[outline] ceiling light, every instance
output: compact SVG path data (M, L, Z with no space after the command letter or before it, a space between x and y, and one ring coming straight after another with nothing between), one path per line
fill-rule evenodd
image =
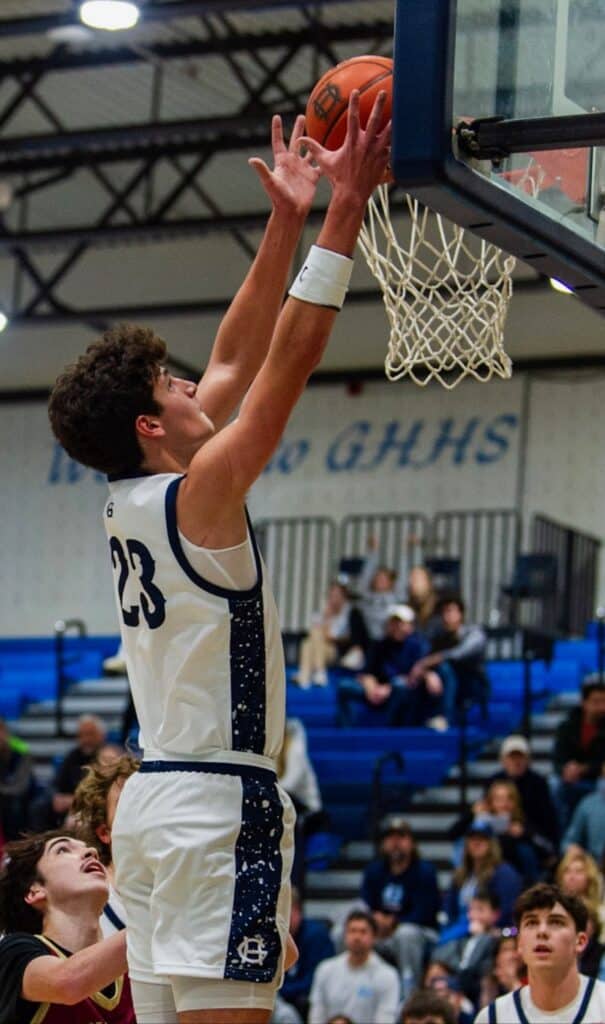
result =
M76 45L80 43L84 43L94 37L94 34L82 24L67 24L56 26L48 30L47 34L50 39L57 44Z
M554 290L564 294L574 294L573 289L560 280L552 277L549 280L551 286Z
M113 31L131 28L137 23L140 13L137 4L126 0L86 0L80 7L80 17L83 23L93 28Z
M7 315L0 309L0 332L4 331L7 326L9 322Z

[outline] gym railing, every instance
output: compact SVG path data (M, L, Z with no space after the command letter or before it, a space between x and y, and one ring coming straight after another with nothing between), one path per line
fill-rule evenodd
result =
M78 636L82 637L86 635L86 626L82 619L69 619L67 620L58 620L54 626L55 673L56 681L56 694L55 715L56 735L61 736L66 735L64 729L64 716L63 705L68 683L71 681L67 670L70 659L65 647L65 639L67 631L75 631Z

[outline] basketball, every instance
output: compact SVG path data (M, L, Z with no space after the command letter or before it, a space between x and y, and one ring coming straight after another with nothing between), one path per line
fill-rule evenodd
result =
M325 73L313 88L308 100L305 114L306 134L328 149L334 150L342 146L346 133L348 103L352 91L357 88L360 93L360 123L365 127L375 100L380 91L387 91L387 100L383 114L383 124L387 123L391 116L393 69L393 61L389 57L364 55L349 59L340 63Z

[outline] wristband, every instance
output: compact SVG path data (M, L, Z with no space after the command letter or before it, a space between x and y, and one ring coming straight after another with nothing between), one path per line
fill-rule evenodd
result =
M327 249L312 245L304 263L289 291L290 296L305 302L321 305L340 310L345 299L354 263L354 260Z

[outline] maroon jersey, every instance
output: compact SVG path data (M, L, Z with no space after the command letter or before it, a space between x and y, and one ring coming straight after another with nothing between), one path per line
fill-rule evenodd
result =
M50 955L65 958L70 954L45 937L17 933L5 937L0 943L0 1024L136 1024L128 976L124 975L107 987L73 1006L30 1002L21 997L23 974L28 963L39 956Z

